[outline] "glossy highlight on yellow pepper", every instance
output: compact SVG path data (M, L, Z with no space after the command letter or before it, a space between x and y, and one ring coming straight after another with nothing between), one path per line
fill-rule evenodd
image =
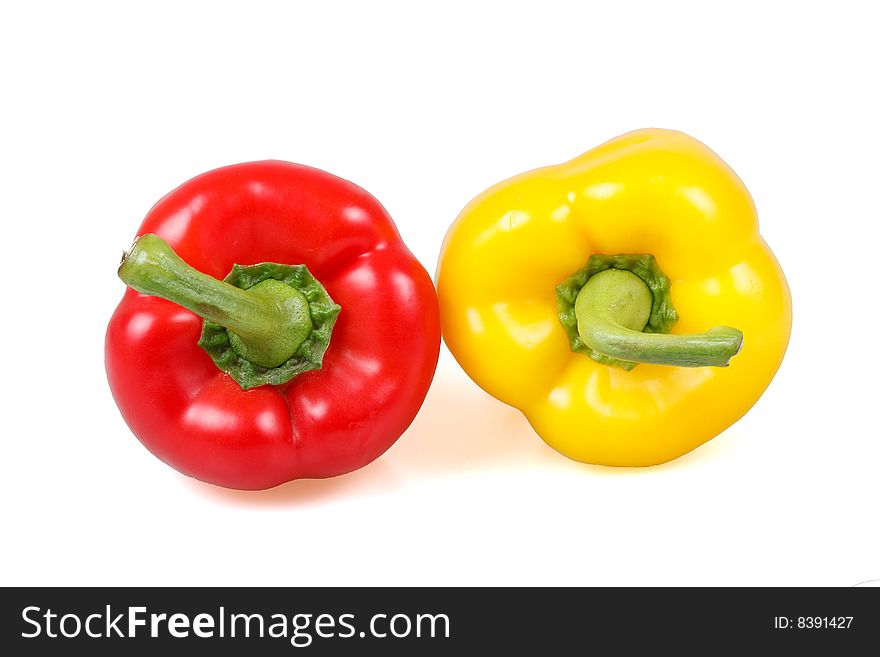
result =
M712 150L693 138L674 130L644 129L622 135L566 163L530 171L492 187L469 203L452 225L442 247L437 278L444 340L462 368L488 393L523 412L539 435L553 448L577 461L616 466L649 466L677 458L719 434L746 413L761 396L780 365L789 340L791 325L791 298L783 272L759 232L755 206L743 182ZM559 316L555 289L598 255L649 254L668 279L670 299L679 317L670 334L707 334L741 332L742 348L724 367L666 365L643 360L629 370L573 350Z

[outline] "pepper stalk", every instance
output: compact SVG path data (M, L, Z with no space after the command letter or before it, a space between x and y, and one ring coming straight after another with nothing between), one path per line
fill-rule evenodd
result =
M195 313L205 320L199 346L207 351L219 368L232 376L244 390L260 385L286 383L299 373L320 368L340 308L304 265L286 265L268 263L246 266L235 265L223 282L198 271L183 261L164 240L153 234L146 234L137 238L129 251L123 257L117 274L128 286L139 292L171 301Z
M736 328L720 326L699 334L679 335L667 333L679 319L671 302L670 283L650 254L626 254L614 256L592 255L586 266L557 287L557 299L560 320L567 332L572 350L585 353L598 362L631 370L638 362L683 367L726 366L742 347L743 333Z

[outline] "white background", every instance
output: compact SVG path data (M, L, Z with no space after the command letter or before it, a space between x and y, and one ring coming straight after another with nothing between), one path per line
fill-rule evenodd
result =
M4 273L2 331L2 584L217 585L850 585L880 577L880 438L878 430L878 191L880 183L877 81L880 47L868 3L544 2L527 3L283 2L4 3L0 16L0 209ZM111 398L103 367L103 330L124 289L114 270L145 213L158 198L192 176L221 165L263 158L287 159L326 169L364 186L385 204L415 255L433 272L446 228L469 199L493 183L527 169L566 160L624 131L649 126L680 129L707 143L739 173L757 201L764 234L787 273L795 304L794 330L787 358L767 393L743 420L704 447L670 464L645 470L608 470L569 462L544 445L517 411L495 401L471 383L444 349L434 386L415 424L383 458L352 475L331 480L295 482L262 494L226 491L185 478L151 456L127 429Z

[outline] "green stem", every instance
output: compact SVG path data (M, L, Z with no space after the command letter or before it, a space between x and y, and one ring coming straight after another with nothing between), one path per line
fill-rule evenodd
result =
M632 272L618 269L608 269L591 276L577 295L574 308L577 321L577 331L584 343L604 356L632 363L647 363L688 367L727 366L730 359L738 353L742 345L743 335L738 329L727 327L715 327L704 333L687 335L678 335L642 332L649 320L653 299L652 292L641 278Z
M130 250L124 257L117 273L126 284L139 292L171 301L228 330L230 343L235 352L257 365L268 368L277 367L292 357L313 330L313 324L309 310L309 301L300 291L278 280L268 279L244 290L201 273L185 263L161 238L152 234L145 234L136 239Z

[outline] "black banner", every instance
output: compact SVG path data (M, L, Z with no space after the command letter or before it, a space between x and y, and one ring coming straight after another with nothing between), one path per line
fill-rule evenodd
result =
M131 648L161 650L163 655L221 654L278 655L303 653L316 655L376 653L396 655L447 654L464 649L516 650L516 654L592 652L601 645L615 652L664 649L706 654L739 649L795 650L805 648L837 654L842 650L879 644L880 638L880 589L856 587L819 589L687 588L489 588L8 588L2 590L2 646L4 654L64 655L77 648L90 655L119 655Z

